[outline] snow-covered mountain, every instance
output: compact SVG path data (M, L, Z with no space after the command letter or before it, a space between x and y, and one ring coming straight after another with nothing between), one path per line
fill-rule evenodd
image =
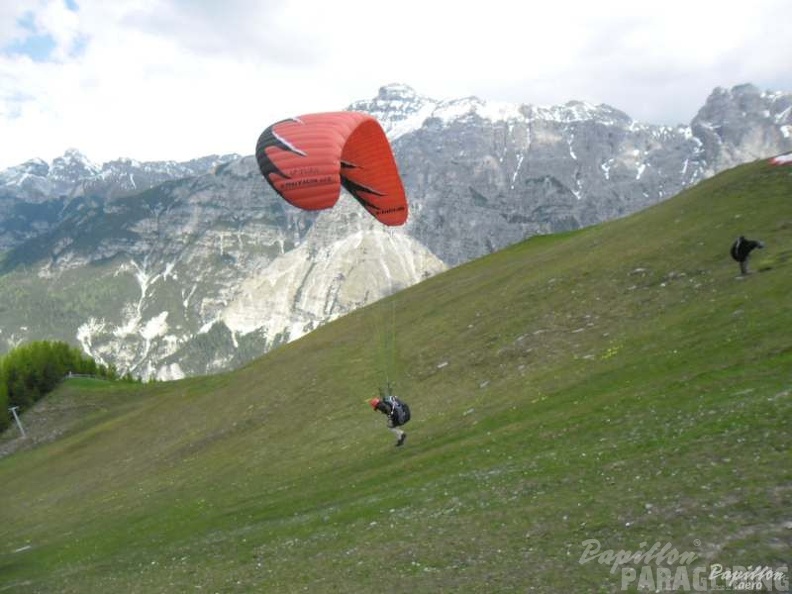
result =
M118 159L97 166L76 149L70 149L50 164L40 159L33 159L0 172L0 251L11 248L39 235L59 222L63 213L85 201L104 200L141 192L168 181L201 175L224 163L237 159L239 155L210 156L179 163L171 161L159 162L140 162L129 159Z
M25 340L53 338L79 343L85 352L102 362L138 376L168 379L220 371L240 364L284 342L293 340L326 322L446 269L443 263L401 229L384 229L349 196L330 212L310 213L295 209L273 194L263 181L252 155L225 163L202 175L172 180L139 193L72 202L50 228L6 253L0 272L0 299L7 307L0 309L0 339L6 348Z
M792 145L792 93L763 92L751 85L715 89L691 124L670 127L637 122L611 106L572 101L556 106L497 104L472 97L446 101L432 101L401 84L382 88L375 99L355 103L350 108L373 113L388 130L411 201L410 233L451 266L499 249L534 234L574 229L629 214L672 196L702 179L737 164L788 151Z
M36 159L0 172L0 301L0 350L31 339L54 338L81 344L85 352L136 376L170 378L220 371L238 365L339 316L453 266L536 234L574 229L633 212L667 198L702 179L732 165L792 150L792 93L763 92L750 85L715 90L690 124L671 127L636 122L614 107L572 101L560 106L494 104L472 97L441 101L419 95L407 85L388 85L374 99L353 103L348 109L370 112L382 123L391 140L410 203L410 219L403 228L383 228L346 195L334 209L313 214L293 208L272 193L251 156L208 157L184 163L139 163L124 159L97 166L73 150L51 164Z

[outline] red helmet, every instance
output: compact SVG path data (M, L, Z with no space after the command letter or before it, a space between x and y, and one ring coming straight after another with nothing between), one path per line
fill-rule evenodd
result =
M373 398L368 401L368 402L372 408L372 409L376 409L379 403L380 403L380 399L378 398Z

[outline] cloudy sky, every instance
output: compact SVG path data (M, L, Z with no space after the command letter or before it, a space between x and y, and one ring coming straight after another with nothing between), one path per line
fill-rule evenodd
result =
M408 0L386 3L369 0L1 0L0 5L0 170L37 156L49 161L73 146L98 163L122 157L144 160L183 160L214 153L252 154L259 132L275 120L302 113L343 109L356 100L374 97L381 86L396 82L410 85L420 94L440 100L473 95L487 101L553 105L574 99L613 105L641 122L664 124L688 123L713 89L751 82L763 90L792 91L792 16L788 0L757 0L735 4L720 0L667 0L652 3L621 0L468 1Z

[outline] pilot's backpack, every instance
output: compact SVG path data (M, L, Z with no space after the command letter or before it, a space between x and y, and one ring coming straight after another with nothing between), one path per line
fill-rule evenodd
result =
M391 414L391 418L393 422L394 426L400 426L405 424L410 420L411 415L409 406L395 396L388 396L387 401L391 404L393 412Z

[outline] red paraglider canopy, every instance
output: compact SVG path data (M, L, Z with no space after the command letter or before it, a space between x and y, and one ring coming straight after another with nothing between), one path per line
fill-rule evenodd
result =
M356 112L329 112L304 115L280 121L270 126L260 135L256 148L256 158L262 175L277 193L294 206L308 210L330 209L338 201L341 185L354 196L368 212L386 225L401 225L407 220L408 208L405 193L392 151L384 131L376 119L367 114Z
M770 163L774 165L788 165L792 164L792 152L787 152L789 153L782 154L774 157L770 159Z

